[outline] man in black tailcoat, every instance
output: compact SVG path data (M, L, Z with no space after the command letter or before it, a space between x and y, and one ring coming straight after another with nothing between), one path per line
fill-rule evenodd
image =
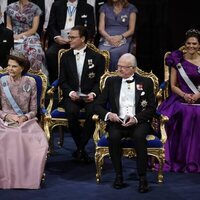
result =
M89 163L91 160L85 151L85 147L92 136L94 132L94 121L92 120L93 110L93 104L100 91L99 90L99 84L101 75L104 73L105 67L105 61L104 57L100 54L87 47L88 33L86 28L82 26L74 26L69 33L69 43L71 49L64 53L63 54L60 61L60 72L59 81L63 94L63 104L66 111L69 125L69 129L71 133L77 147L77 150L73 153L73 157L78 161ZM85 113L86 119L84 123L84 127L80 126L79 122L80 110L85 107Z
M129 53L126 53L119 58L118 65L118 76L114 77L108 79L102 92L97 99L95 103L95 113L99 114L101 119L107 121L107 130L109 134L108 140L109 144L109 150L116 176L113 186L114 188L119 189L123 188L124 184L123 183L122 164L121 157L121 139L124 137L129 137L133 140L137 156L137 170L139 178L139 183L138 192L143 193L148 191L148 184L146 175L147 167L147 148L146 135L152 131L151 125L151 121L155 112L156 106L152 80L141 76L136 73L136 68L137 64L135 56ZM109 104L109 111L105 106Z

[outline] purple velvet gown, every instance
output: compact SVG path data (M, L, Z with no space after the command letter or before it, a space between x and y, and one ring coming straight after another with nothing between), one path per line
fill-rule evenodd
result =
M183 98L173 93L171 93L169 97L160 105L159 110L161 113L169 117L169 121L166 126L167 134L168 138L167 142L165 146L166 156L166 162L164 168L166 171L183 172L193 172L195 173L200 172L200 104L188 104L184 102ZM166 59L167 65L174 67L177 63L181 62L184 69L190 79L197 88L200 88L200 66L197 66L184 59L182 54L179 50L169 55ZM177 70L178 77L178 81L180 89L186 93L193 93L182 78Z

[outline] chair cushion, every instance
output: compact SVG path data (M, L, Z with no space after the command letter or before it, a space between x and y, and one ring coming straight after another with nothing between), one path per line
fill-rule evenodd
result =
M66 113L64 108L60 107L59 107L55 109L51 112L51 117L54 118L67 118L67 113ZM85 118L85 113L83 109L82 111L81 109L79 118L81 119L85 119L86 117Z
M160 140L157 136L153 135L148 135L146 136L147 144L147 148L159 148L163 146L162 142ZM122 141L122 148L134 148L134 141L133 141L129 138L123 138ZM98 142L98 144L97 145L101 147L108 147L108 145L109 143L106 135L102 136Z
M53 118L67 118L67 115L64 109L60 107L59 107L55 109L51 112L52 119Z

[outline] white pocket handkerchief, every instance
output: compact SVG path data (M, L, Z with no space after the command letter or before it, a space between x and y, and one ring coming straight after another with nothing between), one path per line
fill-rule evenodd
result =
M89 64L89 69L90 69L94 68L94 64L90 65Z
M82 15L81 18L87 18L87 15Z

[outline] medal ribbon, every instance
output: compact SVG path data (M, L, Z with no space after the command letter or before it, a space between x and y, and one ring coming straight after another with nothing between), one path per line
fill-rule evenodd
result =
M67 11L70 18L72 17L76 10L76 7L72 6L68 6L68 7Z

